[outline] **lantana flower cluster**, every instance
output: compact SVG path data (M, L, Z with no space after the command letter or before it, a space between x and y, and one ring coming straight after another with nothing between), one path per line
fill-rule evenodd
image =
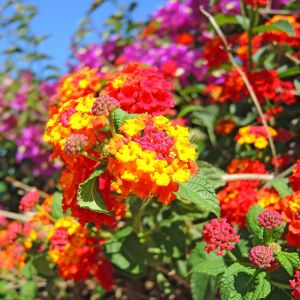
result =
M112 267L102 252L102 242L100 239L88 237L89 231L86 227L81 226L72 216L57 220L47 236L50 243L49 255L52 262L57 266L62 277L69 280L72 279L79 281L86 280L92 275L96 276L100 284L107 290L111 289L113 283L112 274Z
M176 198L175 193L178 188L178 183L188 181L193 174L197 171L197 167L195 163L196 153L195 149L188 140L189 133L187 128L178 125L174 126L168 119L162 116L151 117L147 113L133 118L124 122L120 129L120 134L116 134L111 140L107 148L112 157L109 158L108 169L111 173L114 179L112 186L114 191L125 197L131 193L135 194L141 198L145 199L153 196L158 197L158 201L168 204Z
M260 149L265 149L268 145L268 138L266 130L266 128L262 126L247 126L240 128L236 137L235 138L238 144L242 145L245 144L253 144L255 148ZM269 134L273 137L276 137L277 133L275 129L268 127Z

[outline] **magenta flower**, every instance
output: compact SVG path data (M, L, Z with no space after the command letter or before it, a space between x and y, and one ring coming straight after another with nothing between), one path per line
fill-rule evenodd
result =
M283 219L281 215L281 214L274 210L266 210L264 211L258 215L258 221L260 226L263 227L268 228L266 229L272 230L276 227L282 225Z
M207 243L205 249L208 253L213 250L218 249L216 252L217 255L224 255L224 250L231 251L235 247L235 243L239 242L239 237L236 230L229 224L225 218L219 219L213 219L208 223L205 226L202 233L203 240Z
M99 116L100 115L106 115L112 112L116 109L120 107L120 103L114 98L108 95L100 95L100 96L96 98L95 102L93 104L92 111L93 115Z
M22 197L19 205L19 209L22 211L30 211L37 203L38 205L39 197L39 191L35 190L28 193L24 196Z
M83 150L88 144L88 137L83 134L71 134L66 140L64 149L67 154L69 155L73 155Z
M273 251L269 247L263 245L252 247L249 254L249 258L252 264L257 267L262 268L267 268L271 267L271 264L275 259L273 255Z

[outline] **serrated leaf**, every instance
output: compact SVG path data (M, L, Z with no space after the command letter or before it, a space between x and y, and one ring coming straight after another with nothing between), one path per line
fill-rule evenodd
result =
M62 218L64 215L62 205L62 194L57 192L53 195L52 199L51 210L51 216L52 216L56 219Z
M284 71L283 71L278 74L279 78L284 78L293 76L298 75L300 74L300 70L299 66L297 66L289 68Z
M207 179L204 174L200 170L196 175L191 177L189 181L184 183L179 183L179 188L176 194L179 198L187 200L194 203L200 207L204 210L214 213L217 217L220 217L220 208L218 199L211 183Z
M112 212L107 210L104 200L100 191L99 192L98 183L98 176L104 173L104 169L94 171L89 178L79 185L77 196L77 202L80 207L88 209L95 212L102 213L107 215L111 215L114 213Z
M256 269L242 265L239 263L235 263L231 265L223 275L220 282L220 291L222 300L254 300L265 299L269 294L271 290L271 286L269 282L266 278L267 276L266 272L261 271L258 273L256 273Z
M203 161L199 161L197 162L199 166L201 171L206 177L208 179L215 189L221 187L225 185L225 181L222 179L222 175L226 173L222 170L214 166L207 162Z
M259 242L263 242L263 237L264 233L263 228L259 226L258 220L258 216L264 209L260 206L256 204L251 207L246 216L247 218L247 227L251 234L258 238Z
M269 182L274 188L282 198L284 197L292 194L292 190L291 189L288 185L289 181L288 182L288 178L275 178L271 180L269 180Z
M253 29L253 32L257 34L260 33L271 31L279 31L284 32L290 35L291 36L295 36L295 32L294 28L288 21L284 20L280 20L278 21L273 23L269 25L264 25L258 26Z
M124 122L126 120L134 118L137 115L133 114L129 114L122 110L122 109L119 108L112 112L111 116L114 124L117 130L119 129Z
M277 260L279 261L281 265L288 273L288 274L292 276L294 272L294 268L297 268L300 263L299 255L295 252L291 253L282 251L276 254L276 256Z

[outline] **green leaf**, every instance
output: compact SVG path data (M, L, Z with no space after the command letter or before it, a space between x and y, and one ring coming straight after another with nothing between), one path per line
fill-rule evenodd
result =
M52 216L56 219L62 218L64 215L62 205L62 194L58 192L54 193L54 194L52 198L51 211L51 216Z
M205 250L205 243L200 241L192 251L190 257L188 261L188 263L191 267L191 271L192 273L197 272L206 273L204 274L215 276L224 273L226 269L225 261L223 256L216 255L214 252L208 253Z
M291 189L288 185L289 181L288 182L288 178L275 178L271 180L269 180L269 182L279 194L282 198L284 197L292 194L292 190Z
M122 110L122 109L119 108L114 111L113 111L111 115L112 117L113 122L117 130L118 129L119 129L124 122L125 121L129 119L131 119L135 117L137 115L133 114L129 114Z
M282 222L281 226L278 226L273 229L273 231L272 236L275 241L279 240L286 226L286 223L284 222Z
M217 277L209 276L208 274L196 272L191 275L190 284L191 282L191 287L192 299L195 300L212 300L216 299L216 295L218 282L218 278Z
M217 217L220 217L220 208L218 199L212 185L201 171L196 174L197 175L191 177L189 181L184 183L179 183L179 188L176 195L180 198L194 203L200 207L204 210L214 213Z
M298 75L300 74L300 70L299 66L295 66L295 67L288 68L287 70L283 71L278 74L279 78L284 78L293 76Z
M253 31L256 34L271 31L281 31L286 33L294 37L295 35L295 31L293 27L288 21L284 20L280 20L278 21L273 23L269 25L261 25L254 28Z
M87 14L91 14L92 13L100 7L105 1L106 0L94 0L91 4L87 12Z
M33 265L32 259L30 259L25 265L22 270L22 273L24 277L28 280L32 278L32 275L35 269Z
M252 235L259 239L260 242L263 242L263 237L264 233L263 228L259 226L258 219L258 215L265 210L260 206L256 204L251 207L246 216L247 218L247 225L248 229Z
M112 212L107 210L104 200L98 187L98 176L104 173L104 169L100 169L93 172L89 178L79 185L77 196L77 202L80 207L84 208L100 213L108 215L112 215L114 213Z
M46 278L53 278L56 274L54 270L50 267L50 265L47 254L40 254L33 258L32 262L39 276Z
M261 271L257 273L256 269L242 265L239 263L235 263L229 267L222 277L220 284L220 291L222 300L252 300L265 299L271 291L271 286L269 282L266 278L267 276L266 272Z
M22 300L35 300L37 295L37 282L35 281L26 281L21 287L20 293L21 297Z
M225 181L222 179L222 175L226 173L222 170L214 166L207 162L203 161L199 161L197 162L199 166L201 171L206 177L208 179L215 189L221 187L225 185Z
M276 258L280 263L283 268L288 272L288 274L292 276L294 273L294 268L297 268L300 263L299 255L295 252L291 253L282 251L276 254Z
M144 270L145 265L146 261L145 259L146 255L146 250L144 245L140 243L138 238L134 232L124 237L123 236L119 239L113 240L106 243L105 247L107 255L109 256L111 261L116 267L125 272L132 275L136 275L141 274Z
M218 14L215 16L215 20L219 26L222 26L228 24L240 24L244 29L249 27L249 19L242 16L236 15L222 14Z

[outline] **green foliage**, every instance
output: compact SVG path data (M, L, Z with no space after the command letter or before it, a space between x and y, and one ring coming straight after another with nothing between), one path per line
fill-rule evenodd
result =
M288 21L284 20L280 20L278 21L273 23L269 25L262 25L257 27L253 29L253 32L257 34L260 33L271 31L279 31L287 33L289 35L294 37L295 36L295 32L293 27Z
M225 185L225 181L222 179L222 175L226 173L225 172L209 163L204 161L198 161L198 165L199 165L201 171L213 186L216 189Z
M63 209L62 206L62 194L58 192L56 192L52 197L51 212L51 216L55 218L56 219L62 218L64 215Z
M258 239L261 244L263 241L264 232L263 228L259 226L258 220L258 216L262 211L263 213L263 208L260 206L256 204L251 207L247 214L247 227L249 231L254 237Z
M216 292L218 283L218 278L209 275L204 273L196 272L191 275L191 288L192 296L193 300L214 300L216 296Z
M288 185L288 181L289 182L287 178L274 178L276 179L269 180L269 182L274 188L282 198L284 197L292 194L292 190L291 189Z
M108 211L105 203L100 191L99 192L98 183L98 176L104 173L105 169L103 168L98 170L97 170L92 173L89 178L79 185L77 196L77 201L79 206L90 210L108 215L112 215L112 212Z
M34 267L38 275L45 278L51 278L55 276L56 274L52 267L51 267L47 253L43 253L35 256L32 260L32 264Z
M257 271L255 268L247 267L239 263L235 263L229 267L222 277L220 283L220 291L222 300L238 300L242 299L247 300L252 300L265 299L271 291L271 286L269 282L266 278L267 276L266 272L262 271Z
M34 281L27 281L21 286L20 295L22 300L35 300L37 295L37 283Z
M223 256L217 255L213 252L209 253L209 254L204 250L204 246L205 246L204 242L200 242L202 243L198 243L196 247L192 250L191 255L188 261L188 262L191 266L191 272L193 273L197 272L204 273L211 276L216 276L225 272L226 268L226 265Z
M205 252L204 247L205 246L203 242L199 242L196 246L192 251L188 262L191 268L191 275L190 279L192 295L194 300L199 300L214 299L217 291L219 275L223 273L226 269L226 265L222 256L218 256L214 253L209 254Z
M288 272L288 274L292 276L294 273L294 269L297 268L300 263L299 255L295 252L291 253L282 251L276 254L276 258L280 263L283 268Z
M113 239L105 244L105 249L107 254L110 258L111 262L119 269L131 275L138 275L144 272L146 261L145 262L146 252L145 246L140 242L137 236L130 227L120 230L113 238Z
M121 126L126 120L134 118L137 115L133 114L129 114L122 110L122 109L119 108L112 112L111 116L114 124L117 130L118 129L121 127Z
M212 184L210 182L201 171L196 174L196 176L192 176L188 182L182 183L179 184L179 188L176 194L179 199L187 200L195 204L204 210L212 212L218 217L220 217L220 209L218 200Z

